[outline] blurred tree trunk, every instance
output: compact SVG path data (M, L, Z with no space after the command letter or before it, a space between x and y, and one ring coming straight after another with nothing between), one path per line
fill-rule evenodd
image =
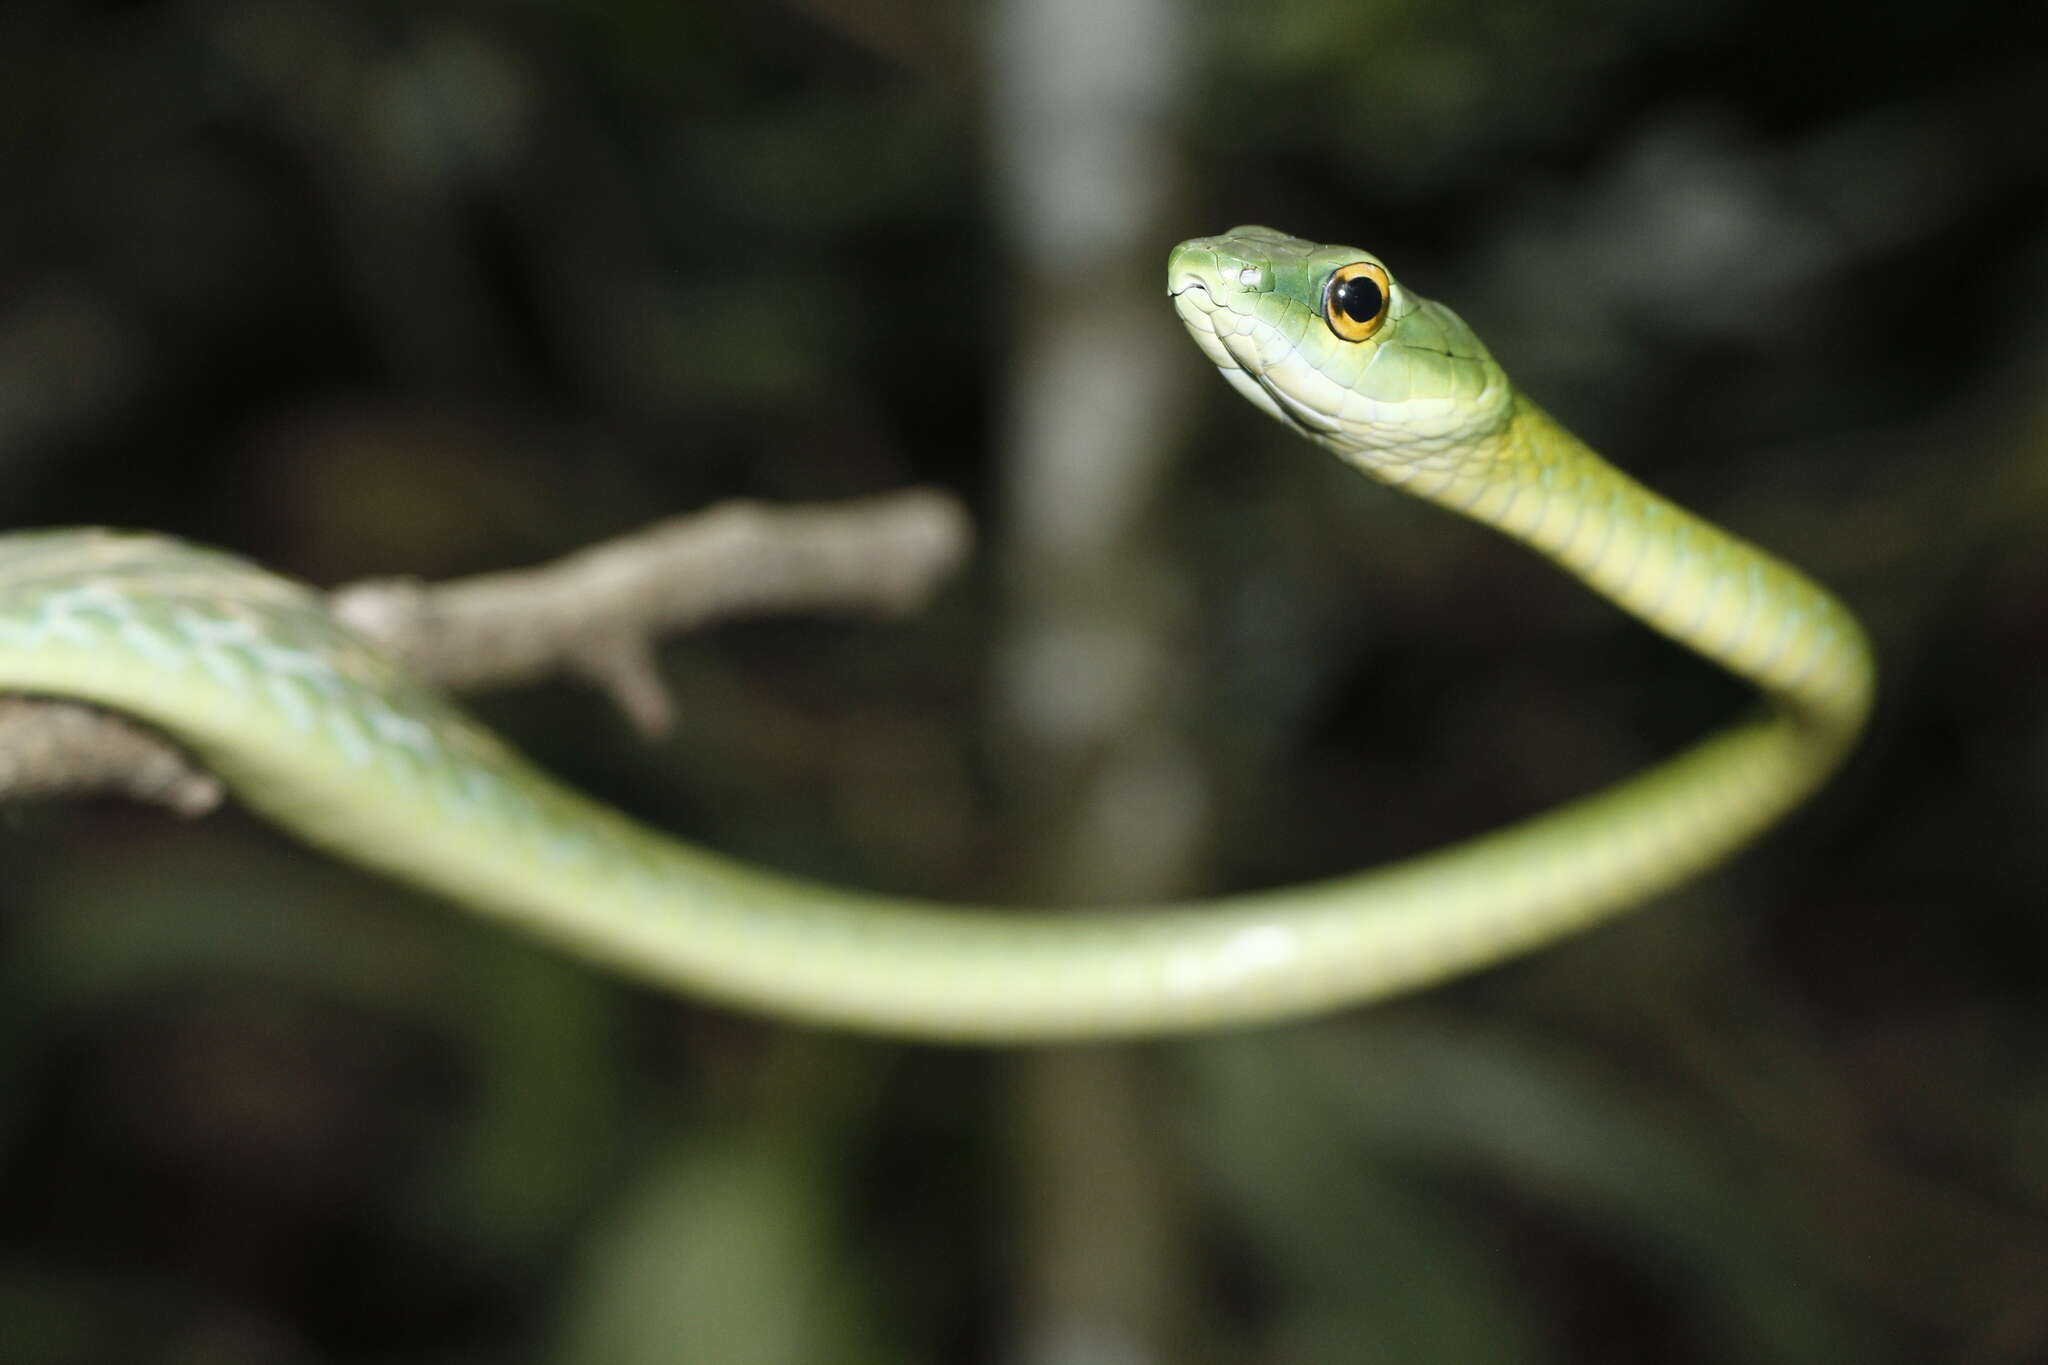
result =
M1208 798L1200 763L1183 738L1191 701L1187 589L1156 514L1160 484L1179 441L1186 386L1201 376L1162 297L1161 268L1178 177L1174 123L1185 90L1178 12L1167 0L1006 0L997 13L991 54L995 159L1017 266L982 302L1015 326L1005 469L1007 621L997 679L1001 749L1021 828L1032 837L1028 895L1053 902L1152 901L1200 888ZM1117 1365L1174 1359L1176 1214L1142 1092L1148 1077L1131 1051L1096 1049L1033 1054L1019 1065L1018 1094L1025 1266L1015 1356L1026 1365Z

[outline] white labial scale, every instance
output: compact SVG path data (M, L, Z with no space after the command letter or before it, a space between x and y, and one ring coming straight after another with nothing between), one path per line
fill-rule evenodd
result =
M1374 399L1353 389L1347 389L1334 413L1344 427L1362 434L1373 428L1379 415L1379 406Z
M1333 424L1320 412L1303 404L1283 389L1272 389L1271 393L1272 399L1292 424L1311 432L1328 435L1333 429Z
M1256 408L1278 421L1286 423L1290 420L1257 380L1235 364L1227 362L1219 371L1236 391Z
M1207 359L1227 376L1239 373L1240 369L1235 360L1230 356L1222 338L1210 324L1212 315L1197 315L1200 320L1190 326L1190 334Z
M1311 419L1312 429L1327 429L1337 425L1331 415L1340 412L1349 390L1290 351L1276 358L1269 364L1268 375L1278 389L1285 405L1291 410L1299 409Z

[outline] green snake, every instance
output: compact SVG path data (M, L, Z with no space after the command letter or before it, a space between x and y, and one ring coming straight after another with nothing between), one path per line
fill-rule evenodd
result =
M1599 458L1516 390L1473 332L1448 308L1403 288L1371 253L1248 227L1179 244L1168 260L1168 291L1183 324L1226 380L1256 406L1370 477L1483 522L1538 551L1633 615L1757 687L1769 705L1641 775L1537 817L1410 861L1326 882L1183 904L1070 913L953 905L843 891L764 871L655 833L551 780L324 611L319 594L230 556L158 536L71 529L0 536L0 690L92 701L162 729L225 780L244 802L312 843L668 987L785 1018L908 1037L1030 1043L1186 1032L1286 1019L1407 991L1543 944L1668 889L1738 850L1814 790L1848 752L1872 702L1874 670L1862 630L1839 602L1789 566L1655 495Z

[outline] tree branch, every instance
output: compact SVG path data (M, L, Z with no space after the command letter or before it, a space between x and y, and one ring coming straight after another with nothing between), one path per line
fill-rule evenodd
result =
M156 733L103 710L71 702L0 696L0 799L113 793L165 806L179 814L193 817L214 809L223 795L221 785L174 745Z
M430 585L403 578L369 580L335 589L329 599L338 618L403 655L423 677L452 691L481 690L572 672L600 686L643 733L658 733L669 724L673 709L653 662L653 646L661 636L730 618L807 611L893 616L916 610L964 560L972 546L972 525L956 500L935 490L913 490L838 504L785 507L732 501L584 549L546 565ZM0 800L111 791L196 816L219 804L221 785L161 735L107 712L69 702L0 697Z

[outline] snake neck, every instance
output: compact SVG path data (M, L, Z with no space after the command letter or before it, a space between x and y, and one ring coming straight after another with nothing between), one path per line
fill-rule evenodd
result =
M1868 642L1851 614L1818 584L1767 552L1687 512L1610 465L1529 400L1517 394L1509 420L1455 463L1372 470L1373 476L1487 525L1531 547L1659 632L1754 684L1794 723L1804 742L1833 754L1847 748L1861 727L1873 699L1874 673Z

